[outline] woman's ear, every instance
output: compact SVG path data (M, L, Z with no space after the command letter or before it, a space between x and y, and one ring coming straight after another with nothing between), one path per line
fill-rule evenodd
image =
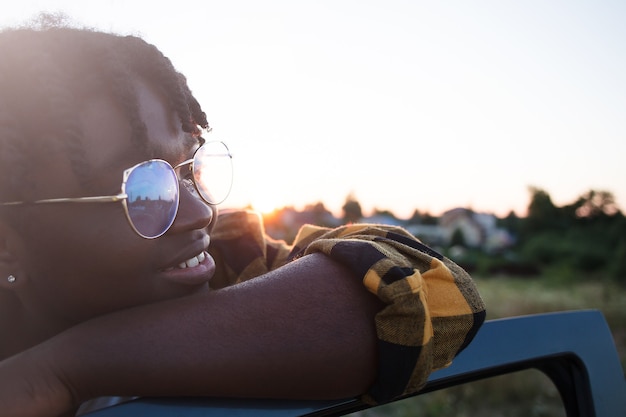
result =
M16 252L19 236L12 227L8 225L2 220L0 220L0 289L12 289L16 288L22 284L26 277L21 272L22 270ZM20 275L22 279L20 281Z

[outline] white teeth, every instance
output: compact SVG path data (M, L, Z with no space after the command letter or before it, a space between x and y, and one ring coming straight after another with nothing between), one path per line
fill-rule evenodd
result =
M206 259L206 255L205 252L201 252L200 254L183 262L178 265L178 268L182 269L187 268L192 268L197 266Z
M197 257L193 257L195 258L192 258L187 261L186 262L187 267L191 268L196 267L200 263Z

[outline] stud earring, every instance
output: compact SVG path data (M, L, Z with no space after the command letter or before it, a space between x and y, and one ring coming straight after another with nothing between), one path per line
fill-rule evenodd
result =
M12 275L10 275L7 277L7 281L10 283L14 283L16 281L16 277Z

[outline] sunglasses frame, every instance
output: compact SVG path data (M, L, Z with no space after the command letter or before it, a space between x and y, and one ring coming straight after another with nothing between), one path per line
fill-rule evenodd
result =
M168 231L175 220L178 211L180 200L180 181L190 181L185 178L181 178L176 172L176 170L186 165L190 165L192 176L191 180L198 195L206 204L213 205L219 204L225 200L230 192L230 190L222 200L216 203L208 201L198 187L193 170L193 162L198 151L207 144L217 142L222 144L226 150L226 153L218 156L224 156L228 157L232 160L232 156L226 144L220 141L212 141L206 142L202 140L200 145L195 151L193 157L174 166L162 159L152 159L144 161L124 170L123 175L120 193L114 195L65 198L58 198L44 199L32 201L16 201L0 203L0 206L13 206L29 204L70 203L98 203L121 202L123 206L128 223L136 234L145 239L155 239L162 236ZM133 171L142 165L155 162L164 163L172 170L177 181L175 181L176 193L176 208L171 221L165 230L156 236L148 236L141 233L134 224L130 216L128 206L128 200L129 196L126 192L126 186L128 179ZM231 188L232 186L232 177L231 179Z

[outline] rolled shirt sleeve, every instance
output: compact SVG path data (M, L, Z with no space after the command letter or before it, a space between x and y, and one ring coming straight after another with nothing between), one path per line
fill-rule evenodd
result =
M322 253L348 267L370 292L374 294L384 303L384 307L376 314L375 323L378 340L378 365L376 382L361 399L370 404L382 403L417 391L423 387L432 371L449 365L455 356L469 344L485 319L485 306L471 277L455 263L423 244L403 228L391 226L370 224L357 224L331 229L310 225L303 225L291 246L264 236L262 224L259 215L238 211L217 222L224 228L216 230L212 241L218 257L225 264L218 268L220 287L257 276L299 257L312 253Z

